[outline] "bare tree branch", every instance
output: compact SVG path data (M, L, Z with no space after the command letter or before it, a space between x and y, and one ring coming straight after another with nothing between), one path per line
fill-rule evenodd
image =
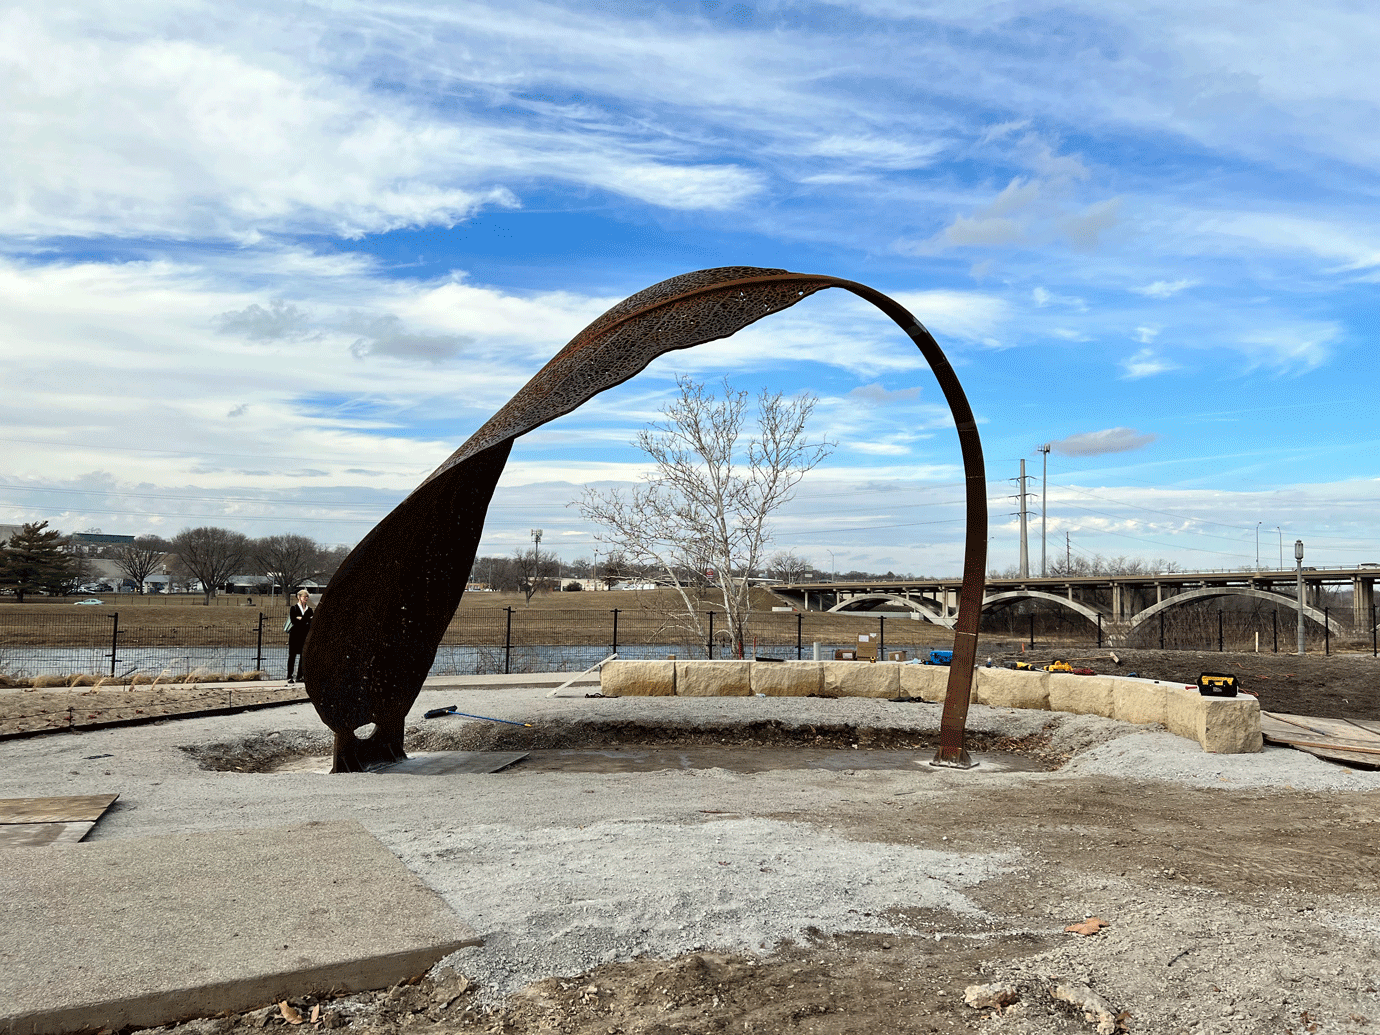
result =
M250 540L243 534L219 527L204 526L193 529L184 529L171 541L171 547L183 567L200 582L207 604L226 580L239 569L250 550Z
M120 548L114 559L117 566L135 585L138 593L145 593L144 585L149 576L159 571L167 562L168 554L171 548L169 543L158 536L137 537L132 544Z
M587 490L577 502L583 517L603 527L598 538L632 564L653 567L659 580L678 590L685 612L674 617L702 644L706 635L698 608L701 588L712 588L725 615L734 653L741 653L749 609L749 576L761 566L764 548L771 540L769 517L790 499L799 480L830 453L833 443L808 441L804 429L817 401L808 395L787 401L781 393L762 392L757 399L755 435L743 440L748 406L746 393L732 390L725 381L723 399L708 393L702 383L679 377L680 394L663 410L666 419L640 431L636 443L656 465L653 473L627 496L617 491Z

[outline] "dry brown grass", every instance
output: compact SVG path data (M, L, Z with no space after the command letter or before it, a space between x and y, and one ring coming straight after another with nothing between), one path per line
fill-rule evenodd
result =
M502 646L507 638L510 608L514 646L564 644L574 646L612 644L613 610L618 609L618 644L683 644L687 652L703 645L690 643L673 616L685 612L680 596L671 590L537 593L529 604L520 593L468 593L463 599L443 643ZM123 595L103 598L111 606L86 608L56 602L0 603L0 646L77 647L108 644L113 627L112 612L119 614L119 642L121 646L216 647L254 647L258 641L260 607L202 605L201 598ZM755 636L761 644L795 645L798 619L794 613L773 613L771 608L783 603L765 590L754 590L749 642ZM878 629L877 617L809 612L804 616L802 638L806 651L814 639L834 646L851 642L858 632ZM926 623L888 619L887 640L912 646L950 647L953 634ZM285 609L263 610L263 645L282 646L287 639L282 630ZM713 595L704 594L696 610L721 610ZM725 632L722 615L716 616L716 641L722 645Z

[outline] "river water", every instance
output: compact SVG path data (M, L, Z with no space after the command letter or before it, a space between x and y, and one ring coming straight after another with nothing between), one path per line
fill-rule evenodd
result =
M265 646L261 652L252 647L119 647L113 668L109 648L59 648L13 646L0 648L0 675L16 678L84 674L123 677L139 674L170 677L186 676L199 670L211 673L235 673L262 669L273 679L286 675L287 652L284 646ZM567 671L576 672L589 668L609 655L608 646L513 646L510 653L500 646L441 645L429 674L448 675ZM618 647L620 659L665 659L671 656L689 658L683 646L663 644ZM797 649L793 645L758 652L784 658L795 658ZM804 654L809 657L811 649L807 644Z

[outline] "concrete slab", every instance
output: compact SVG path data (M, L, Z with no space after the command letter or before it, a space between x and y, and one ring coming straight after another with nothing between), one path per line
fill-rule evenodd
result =
M0 1031L4 1035L44 1035L86 1029L159 1026L190 1017L250 1009L305 992L379 988L423 972L452 951L482 942L444 903L364 828L353 821L54 845L43 851L0 848Z

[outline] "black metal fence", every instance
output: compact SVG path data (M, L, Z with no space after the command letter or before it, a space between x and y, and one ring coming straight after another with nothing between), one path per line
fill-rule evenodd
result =
M839 614L824 612L754 612L747 621L738 647L721 611L668 614L635 607L567 610L513 607L466 610L455 616L438 650L433 675L585 670L613 652L625 658L729 658L737 655L800 659L834 657L834 651L858 648L859 637L872 637L882 656L925 657L930 649L951 647L953 634L941 627L900 615ZM272 678L285 674L286 640L280 617L249 609L214 613L191 607L170 623L141 608L119 611L92 606L67 613L16 606L0 607L0 678L12 681L88 676L116 680L203 677L260 671ZM992 652L1018 649L1023 642L1046 647L1117 646L1149 649L1294 651L1296 639L1295 613L1288 609L1229 610L1198 608L1166 611L1128 632L1109 628L1062 609L1008 607L983 616L983 647ZM1309 622L1307 649L1327 653L1339 646L1328 629ZM1366 646L1376 653L1374 610ZM1361 645L1353 634L1347 644L1354 649Z

